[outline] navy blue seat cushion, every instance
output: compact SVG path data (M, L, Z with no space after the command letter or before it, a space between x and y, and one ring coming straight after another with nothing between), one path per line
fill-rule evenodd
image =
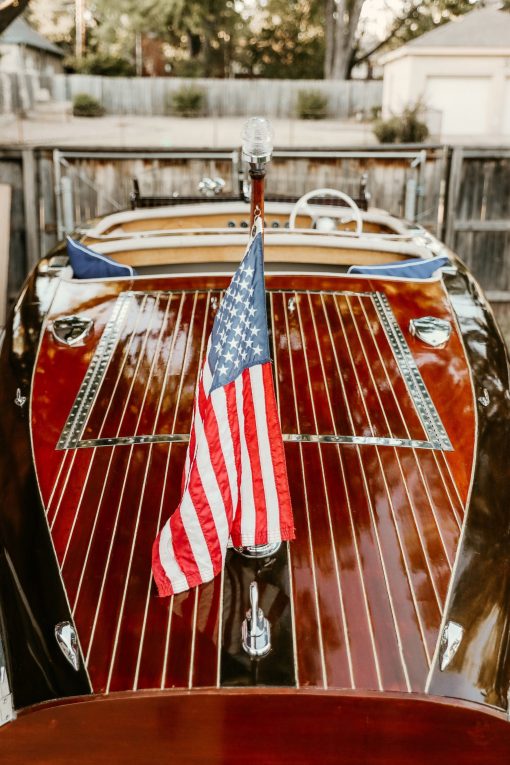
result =
M67 251L73 271L74 277L78 279L88 279L112 277L136 276L136 273L132 267L120 264L103 254L95 252L88 247L78 242L67 236Z
M363 266L351 266L348 271L349 274L360 274L371 275L381 277L401 277L411 279L428 279L439 269L449 265L450 263L448 256L438 256L424 260L418 258L392 263L388 263L383 265Z

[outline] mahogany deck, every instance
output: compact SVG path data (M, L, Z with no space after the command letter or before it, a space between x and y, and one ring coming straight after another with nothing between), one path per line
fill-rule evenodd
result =
M296 524L296 539L289 547L298 686L423 691L435 647L469 487L474 449L474 413L469 371L456 329L445 349L427 349L407 332L409 318L429 314L451 319L449 303L440 283L419 284L338 277L267 277L279 408L284 434L321 434L422 439L426 436L371 301L352 295L331 295L330 291L362 293L378 290L385 293L452 443L453 451L359 444L287 442L286 453ZM197 372L221 293L227 282L224 277L189 277L104 283L60 284L51 315L81 312L95 319L94 335L83 347L67 348L57 345L47 329L40 347L32 394L32 427L35 463L48 521L92 684L96 691L213 686L220 680L222 597L222 577L196 591L169 599L157 599L150 576L150 550L156 532L177 504L186 443L141 443L60 450L55 448L119 291L130 287L143 294L133 302L89 415L83 439L188 434Z

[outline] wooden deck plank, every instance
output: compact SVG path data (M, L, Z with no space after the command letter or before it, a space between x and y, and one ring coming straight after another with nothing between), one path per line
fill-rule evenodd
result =
M469 371L457 336L440 354L419 346L407 333L408 317L437 305L437 315L448 316L450 310L439 285L408 285L403 295L390 285L386 294L455 448L451 454L403 447L301 443L285 443L297 534L290 548L290 571L297 643L297 680L302 686L399 690L422 690L435 644L464 511L473 454L474 417ZM88 347L56 354L48 331L42 341L34 387L33 418L34 451L53 539L95 690L215 686L218 676L221 578L192 593L169 599L156 598L150 574L150 549L158 528L178 504L186 444L145 444L57 451L55 446L119 287L113 283L88 296L86 311L96 316L97 327ZM343 277L291 277L294 289L270 294L276 385L283 433L320 433L424 439L425 434L370 298L328 294L328 290L368 292L382 284ZM162 294L185 283L170 278L137 283L137 290L155 293L136 297L93 405L84 437L184 433L189 431L197 374L225 278L207 277L207 286L215 291ZM76 301L77 287L72 284L56 304L59 311L84 310ZM455 379L454 399L466 423L462 432L444 390ZM70 382L62 401L53 394L67 373ZM45 432L35 428L44 416L54 415L53 425ZM282 277L267 277L268 287L282 287ZM202 287L205 281L193 276L185 282ZM434 375L441 380L441 391L435 391Z

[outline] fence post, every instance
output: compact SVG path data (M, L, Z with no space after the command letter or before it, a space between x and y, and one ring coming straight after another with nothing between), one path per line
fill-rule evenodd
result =
M61 168L60 151L56 148L53 153L54 190L56 206L57 239L62 240L64 233L63 223L62 202L61 173Z
M453 249L455 245L455 217L462 176L463 152L463 147L454 147L452 153L448 178L448 189L446 201L446 211L445 220L446 220L444 241L447 246Z
M25 223L26 258L27 270L30 271L36 264L40 257L39 244L39 211L36 190L36 166L33 149L22 149L22 158L23 190L24 219Z

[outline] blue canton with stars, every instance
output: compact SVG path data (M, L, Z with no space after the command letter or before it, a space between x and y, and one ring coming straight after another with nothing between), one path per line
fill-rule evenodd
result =
M248 367L270 361L265 299L262 233L257 233L225 293L214 321L211 336L211 346L208 359L213 377L211 387L211 391L235 380L242 371Z

